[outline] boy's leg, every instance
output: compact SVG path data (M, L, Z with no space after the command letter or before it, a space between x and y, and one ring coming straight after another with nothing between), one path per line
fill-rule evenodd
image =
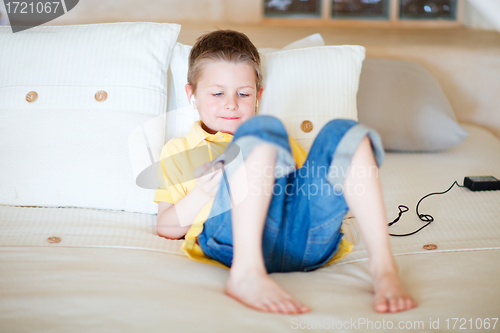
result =
M251 119L241 126L235 134L233 142L238 145L245 157L244 163L237 166L229 164L226 168L231 196L245 198L231 209L233 254L229 279L226 288L226 293L246 305L262 311L287 313L289 314L305 312L310 310L294 298L269 277L264 261L263 252L263 232L272 198L276 174L275 170L277 162L281 167L295 164L291 155L286 131L280 122L272 117L258 116ZM252 189L246 193L237 192ZM231 146L226 150L230 155ZM242 186L242 182L246 182L246 186Z
M262 144L254 148L245 159L245 166L238 168L229 180L231 194L241 188L242 178L247 180L247 189L251 187L258 190L249 192L241 203L232 208L233 248L233 259L228 282L226 288L226 293L248 306L264 311L286 313L290 314L306 312L310 309L295 299L273 280L268 276L264 262L262 248L263 229L272 195L275 178L274 169L277 152L276 148L266 144Z
M399 279L397 265L392 255L389 240L389 234L384 204L377 166L369 138L365 136L357 148L351 160L347 174L343 184L344 197L358 224L366 244L370 260L370 269L374 282L374 288L375 294L374 305L377 312L395 312L407 310L416 306L415 302L407 293Z

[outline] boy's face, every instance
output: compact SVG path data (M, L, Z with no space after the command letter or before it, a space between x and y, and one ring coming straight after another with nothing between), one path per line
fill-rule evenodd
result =
M198 82L195 97L196 100L195 105L199 112L202 120L206 127L205 130L213 135L218 131L226 133L233 134L240 125L251 117L255 115L256 102L262 94L263 88L258 92L256 90L256 75L254 69L250 66L246 64L236 64L223 61L206 65L203 70L202 74ZM188 83L186 90L189 99L191 95L191 87Z

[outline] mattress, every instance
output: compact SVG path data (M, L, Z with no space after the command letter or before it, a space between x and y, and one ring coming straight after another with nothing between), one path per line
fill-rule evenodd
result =
M313 309L310 313L299 315L270 314L251 310L222 293L229 273L225 269L192 261L181 252L182 240L169 240L156 236L156 215L71 207L57 208L0 206L0 331L5 332L51 331L56 332L99 330L103 331L202 332L283 332L297 329L334 330L342 332L383 330L381 325L410 329L425 332L457 331L461 323L451 318L464 318L466 325L476 325L488 318L498 318L500 313L500 289L497 282L500 276L500 191L474 192L456 186L447 193L427 198L419 206L420 213L431 214L436 221L416 234L406 237L391 237L391 246L404 284L420 306L409 311L395 314L377 314L372 309L372 290L366 250L354 218L348 213L344 221L345 237L356 245L353 251L337 263L312 272L274 273L270 275L293 295ZM471 134L460 146L439 153L388 153L380 172L388 219L393 220L398 214L398 205L406 205L411 209L390 229L391 233L409 233L424 225L415 214L415 206L419 199L428 193L445 191L456 179L461 185L465 176L490 175L500 177L500 140L487 131L475 125L461 124ZM438 248L430 251L423 248L424 244L435 244Z

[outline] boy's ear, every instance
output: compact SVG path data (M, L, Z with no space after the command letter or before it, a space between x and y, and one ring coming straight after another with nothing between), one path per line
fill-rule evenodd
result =
M192 94L192 87L189 83L185 85L185 91L188 99L189 101Z
M197 110L197 108L195 105L195 97L192 90L192 86L190 84L186 84L185 88L187 96L189 103L193 108L195 110Z
M257 100L258 100L260 99L264 89L265 88L261 86L258 92L257 93Z

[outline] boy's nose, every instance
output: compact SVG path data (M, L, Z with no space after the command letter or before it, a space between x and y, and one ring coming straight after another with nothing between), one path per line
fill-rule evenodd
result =
M236 110L238 108L238 104L236 98L234 97L227 97L226 101L225 108L232 111L232 110Z

